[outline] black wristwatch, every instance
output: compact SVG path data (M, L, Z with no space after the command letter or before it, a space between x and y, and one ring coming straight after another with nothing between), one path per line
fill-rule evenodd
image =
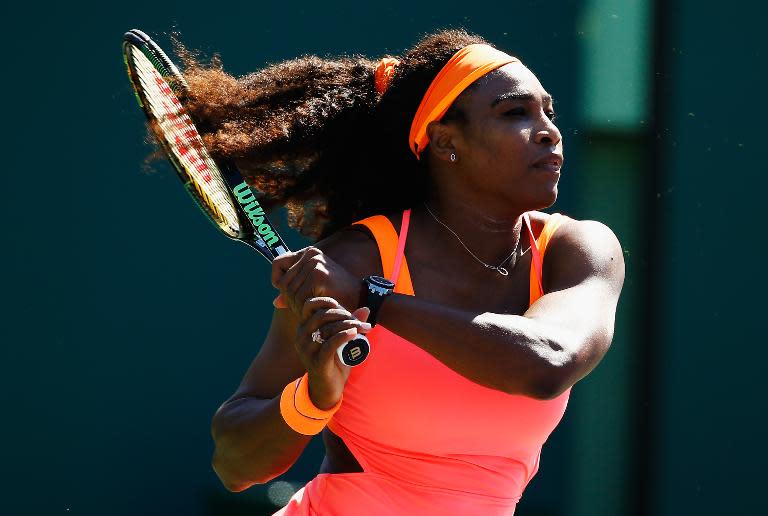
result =
M367 321L371 326L375 326L377 321L378 312L385 298L393 293L395 287L394 283L381 276L372 275L362 279L365 286L365 296L363 306L367 306L370 310L370 314Z

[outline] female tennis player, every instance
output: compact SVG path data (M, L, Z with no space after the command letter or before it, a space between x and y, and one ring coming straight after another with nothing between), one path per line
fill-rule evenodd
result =
M275 259L271 279L279 291L270 331L237 390L217 411L211 427L216 446L212 465L226 487L235 492L280 476L296 461L314 434L322 433L327 453L317 476L294 495L279 515L435 515L511 515L539 466L542 446L563 416L572 386L598 365L612 341L616 308L624 277L623 251L613 232L603 224L540 211L555 204L563 159L563 137L554 122L553 100L534 74L516 58L463 31L449 30L427 36L401 57L372 61L359 57L324 59L310 56L283 62L237 80L216 66L206 68L188 62L189 104L214 155L235 161L249 182L265 193L265 203L288 205L292 225L318 240L315 245ZM362 364L352 368L341 364L335 350L359 333L367 333L372 351Z

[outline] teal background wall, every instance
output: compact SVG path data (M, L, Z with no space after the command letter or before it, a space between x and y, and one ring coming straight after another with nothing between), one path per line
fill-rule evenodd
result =
M768 358L764 322L766 281L763 258L768 241L763 223L768 167L765 162L765 122L768 112L764 95L767 47L763 36L766 6L757 1L737 2L728 6L680 0L659 24L666 27L657 85L660 122L656 150L659 173L656 186L657 254L660 284L655 288L655 315L661 339L655 352L649 449L653 496L649 512L663 516L679 514L757 514L764 505L764 466L768 458L765 445L766 425L764 366Z
M267 514L316 473L324 450L316 439L295 466L277 481L237 494L227 493L211 471L210 417L235 388L265 335L273 293L262 257L217 235L188 199L165 164L146 174L140 165L150 148L143 144L143 116L134 101L119 54L122 32L138 26L169 49L168 32L177 29L190 47L221 54L226 68L237 75L298 54L399 53L434 28L463 26L522 58L556 99L567 161L555 210L609 224L622 242L628 271L613 346L599 367L573 389L568 412L544 448L541 467L518 507L517 515L753 514L760 505L765 427L760 374L767 357L761 324L765 280L758 261L766 240L758 219L767 176L761 146L766 105L758 88L765 71L766 44L758 38L766 9L754 0L716 8L684 0L665 2L591 0L580 2L391 2L386 4L283 2L276 4L238 3L138 2L138 8L97 3L5 6L4 134L3 275L0 363L2 514L159 514L212 515ZM289 245L298 248L307 243L283 226Z

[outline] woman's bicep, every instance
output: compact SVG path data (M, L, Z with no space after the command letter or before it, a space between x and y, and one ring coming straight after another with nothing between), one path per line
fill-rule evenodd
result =
M291 311L287 309L275 309L270 327L262 346L246 372L240 385L230 400L249 396L268 399L278 396L290 381L300 377L304 374L305 369L296 352L293 343L298 321Z
M558 351L557 358L552 361L563 387L558 392L572 385L587 374L600 362L610 346L613 339L616 311L623 284L625 272L622 248L617 238L607 226L591 221L581 221L570 226L569 231L560 233L556 246L553 240L545 258L545 264L548 259L551 275L545 283L546 293L525 311L525 317L540 324L542 332Z

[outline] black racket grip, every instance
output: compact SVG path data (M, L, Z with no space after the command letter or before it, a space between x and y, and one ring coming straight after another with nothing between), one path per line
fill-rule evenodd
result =
M370 345L368 339L360 333L356 338L337 348L337 353L342 363L348 366L353 367L358 365L365 361L370 352Z

